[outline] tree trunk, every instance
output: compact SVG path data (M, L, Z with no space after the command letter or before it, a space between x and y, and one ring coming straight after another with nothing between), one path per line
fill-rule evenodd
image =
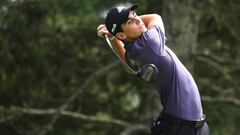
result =
M196 53L197 42L198 28L200 20L201 10L203 3L196 0L189 0L185 1L179 0L167 0L162 4L164 4L162 14L163 19L165 26L168 41L168 45L173 49L176 54L186 67L191 71L192 71L193 67L193 59L191 59L192 54Z

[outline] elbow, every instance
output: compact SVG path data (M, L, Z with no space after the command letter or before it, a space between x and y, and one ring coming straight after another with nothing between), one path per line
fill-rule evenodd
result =
M162 19L162 17L158 14L154 13L153 15L152 13L152 17L155 19Z
M163 22L162 17L158 14L152 14L152 18L148 25L148 27L149 27L156 24L162 24Z
M162 21L162 17L158 14L154 14L154 19L158 21Z

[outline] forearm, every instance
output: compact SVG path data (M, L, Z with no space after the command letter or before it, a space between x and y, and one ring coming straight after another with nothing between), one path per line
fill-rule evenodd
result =
M115 38L112 40L111 41L111 42L116 51L121 59L125 61L125 51L124 44L122 43L123 42Z
M114 48L118 54L120 58L124 61L125 61L125 54L126 50L125 50L123 42L115 38L112 40L111 41L111 42ZM122 64L124 68L128 73L133 74L129 68L127 67L125 66L127 65Z
M107 35L111 37L109 38L111 43L113 46L116 52L121 59L121 60L125 61L125 50L123 42L119 40L116 38L112 38L112 36L110 36L112 34L109 34L108 30L106 28L105 24L100 24L97 28L97 32L98 36L103 37L106 35ZM125 69L128 73L132 73L130 69L128 69L128 67L123 64L123 65Z
M160 15L156 14L147 14L145 15L140 15L140 17L147 28L148 28L155 24L159 24L159 22L162 26L163 24L162 19Z

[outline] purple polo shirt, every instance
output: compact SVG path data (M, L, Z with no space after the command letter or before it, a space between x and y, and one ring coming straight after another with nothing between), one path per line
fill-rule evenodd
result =
M127 46L131 48L126 50L126 59L130 60L133 63L142 66L146 64L154 64L158 67L159 71L159 79L151 85L159 92L161 98L161 102L163 106L163 112L174 116L188 120L200 120L203 116L201 101L199 92L196 84L192 76L189 72L172 51L166 45L166 39L163 25L159 24L160 25L155 25L151 27L141 36L131 44Z

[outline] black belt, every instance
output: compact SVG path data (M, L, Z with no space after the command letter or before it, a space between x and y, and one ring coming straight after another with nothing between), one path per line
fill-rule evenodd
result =
M181 125L188 126L196 128L202 127L203 126L205 122L205 117L203 120L197 121L192 121L186 120L179 118L163 113L160 117L160 120L167 121L177 125Z

